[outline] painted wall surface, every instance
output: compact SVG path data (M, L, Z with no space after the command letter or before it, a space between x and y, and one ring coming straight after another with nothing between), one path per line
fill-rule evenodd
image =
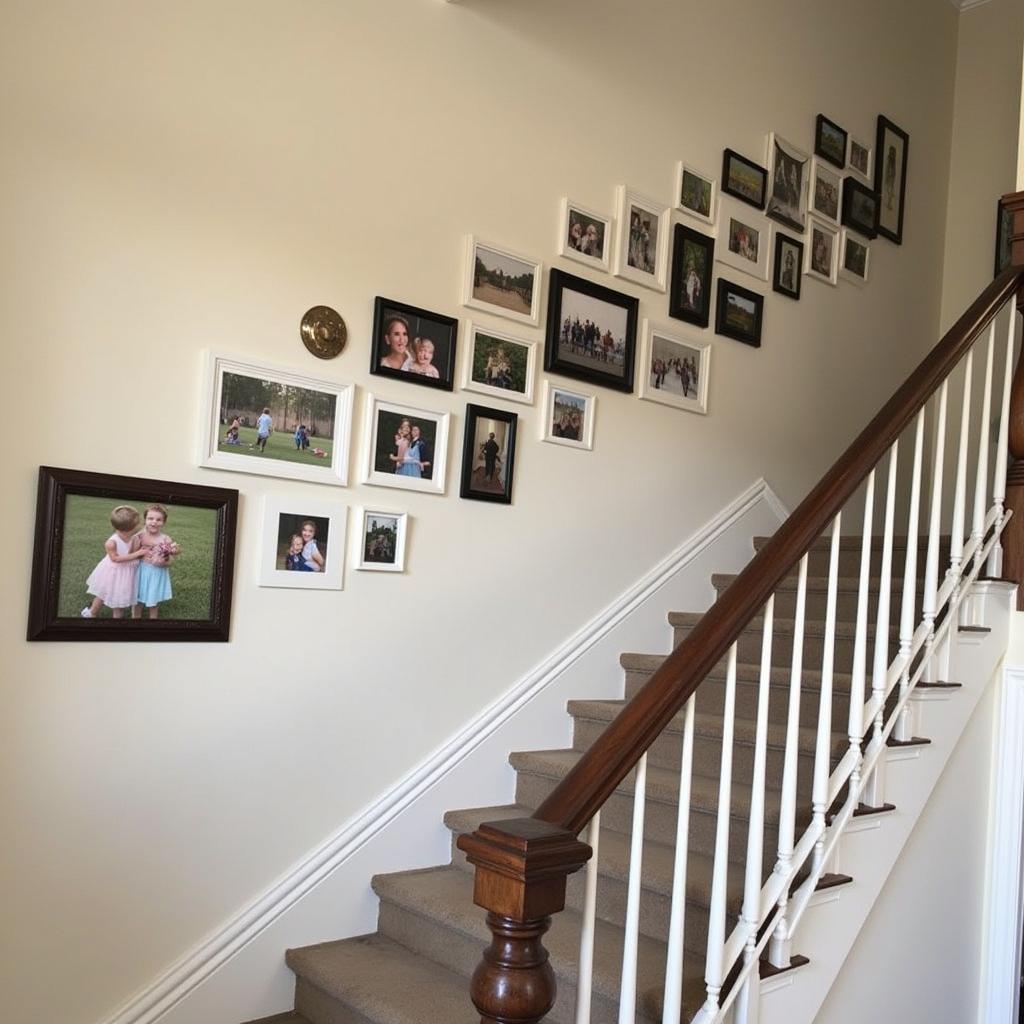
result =
M867 0L854 14L837 0L705 5L687 2L354 0L329 2L32 3L8 2L0 48L0 224L0 359L8 432L0 523L10 549L1 585L0 818L7 826L0 856L0 982L7 1014L27 1024L94 1024L452 736L754 479L764 475L788 503L797 501L937 337L958 18L932 0ZM766 291L764 347L757 351L705 332L712 345L709 415L703 418L601 390L593 454L538 443L539 409L522 407L514 505L503 507L439 497L355 485L342 490L196 468L201 352L210 346L357 383L354 456L360 455L367 393L453 413L450 459L457 465L467 394L433 394L368 375L372 299L379 294L469 319L458 303L464 236L468 231L572 271L554 256L560 197L610 212L617 183L669 200L679 158L717 175L725 145L762 161L769 129L808 149L819 111L869 141L881 110L912 135L904 245L873 244L870 287L806 285L799 304ZM206 646L25 644L36 470L39 463L234 487L242 492L232 643ZM347 574L343 593L257 589L255 581L263 495L381 503L412 515L405 576ZM322 365L299 345L297 320L314 303L331 303L346 316L352 341L340 360ZM666 321L666 296L623 284L641 300L641 315Z

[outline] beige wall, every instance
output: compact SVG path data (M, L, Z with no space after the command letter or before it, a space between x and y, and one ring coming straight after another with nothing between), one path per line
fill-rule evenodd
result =
M23 1024L93 1024L431 752L753 480L762 475L795 503L933 340L938 329L957 15L936 0L738 3L494 0L349 0L345 3L183 0L178 3L7 3L1 42L0 334L8 416L2 532L10 541L0 630L5 666L0 694L1 982L5 1012ZM768 293L761 351L714 337L709 417L701 418L601 390L592 455L537 443L538 409L523 408L514 505L508 508L439 497L355 486L340 490L195 468L200 352L210 345L357 383L355 454L366 392L453 412L452 465L457 463L466 394L424 394L367 376L372 297L381 294L457 315L463 234L470 231L552 263L560 196L608 211L620 182L668 201L678 158L717 173L725 145L760 159L770 129L809 149L819 110L868 141L882 110L912 136L905 245L874 244L870 287L806 285L799 305ZM36 467L41 463L235 487L243 492L232 643L218 646L25 644ZM263 494L379 503L412 513L407 575L348 575L342 594L258 589L253 582ZM313 303L331 303L346 316L353 341L337 363L319 364L299 346L297 319ZM641 315L666 320L666 297L623 285L641 298Z

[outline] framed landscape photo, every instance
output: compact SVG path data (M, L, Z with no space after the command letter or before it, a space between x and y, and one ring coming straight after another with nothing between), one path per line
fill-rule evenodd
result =
M715 223L717 194L717 181L683 162L677 163L676 186L676 208L691 216L711 224Z
M836 225L839 225L841 196L842 177L818 157L813 157L811 167L810 211L813 215Z
M840 249L839 238L839 231L812 217L809 224L809 237L806 251L804 271L810 277L835 286L837 282Z
M818 114L816 120L814 152L842 170L846 166L847 146L847 134L845 130L822 114Z
M340 485L347 484L354 385L308 376L300 372L223 354L207 353L205 359L205 407L201 421L199 463L203 467Z
M769 172L768 197L766 215L797 231L804 231L807 208L807 196L809 173L809 155L771 131L767 141L767 160Z
M485 243L469 235L466 242L467 249L463 288L463 305L535 326L540 323L541 285L541 263L507 249Z
M843 226L850 227L870 239L877 235L879 206L877 193L853 176L846 176L843 186L842 221Z
M860 285L866 284L868 277L870 247L865 239L860 238L844 227L841 237L841 257L840 275L846 279Z
M357 531L357 548L356 569L364 571L403 572L405 564L405 552L408 515L404 513L379 510L375 508L363 508L359 516Z
M773 290L794 300L799 300L801 292L804 251L803 242L776 231L774 253Z
M469 499L511 504L517 422L517 413L470 404L466 407L466 415L460 497Z
M767 181L768 173L766 169L728 148L724 150L721 186L722 191L752 205L762 211L766 204Z
M620 185L617 190L617 212L618 226L615 256L614 275L663 293L666 288L669 209L655 200Z
M550 273L548 315L544 360L545 370L629 393L633 390L635 352L639 303L636 298L553 268Z
M595 396L576 392L546 380L543 401L544 412L541 435L543 441L577 449L593 450L594 423L597 400Z
M866 144L856 139L851 135L849 139L849 146L847 160L847 167L867 183L871 182L873 169L871 148Z
M534 388L536 343L470 324L463 366L462 388L508 400L532 405Z
M715 239L681 224L675 224L669 295L669 316L703 327L709 325L712 275L714 257Z
M228 641L229 634L238 494L235 490L43 466L39 472L27 639L67 641Z
M444 494L448 442L449 414L381 400L372 395L366 395L365 452L362 478L364 483L437 494Z
M452 391L454 381L458 319L378 296L375 300L370 370L371 374L399 379L411 383Z
M723 197L720 206L722 240L717 249L718 261L765 282L768 278L768 272L771 237L771 224L764 216L753 212L747 206Z
M588 209L564 196L561 206L559 254L568 258L605 272L609 270L612 241L612 222L610 218Z
M262 531L258 581L260 586L302 589L341 590L343 586L344 558L347 507L339 503L311 500L298 494L292 497L268 496L264 498Z
M753 347L760 347L761 342L763 315L763 296L719 277L718 283L715 332Z
M711 344L686 340L649 321L645 321L641 354L638 397L702 415L707 413L708 374Z
M898 244L902 244L909 140L909 135L884 116L878 115L875 157L875 190L879 196L878 234Z

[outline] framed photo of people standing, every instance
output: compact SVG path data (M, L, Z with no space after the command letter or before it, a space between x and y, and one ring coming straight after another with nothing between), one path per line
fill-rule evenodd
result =
M674 229L674 236L669 299L669 316L706 328L709 324L712 275L715 244L715 239L681 224L677 224Z
M462 474L460 496L469 499L507 504L511 503L516 435L518 416L512 412L469 404L466 411Z
M369 484L440 494L444 494L448 438L449 414L380 400L372 395L366 395L365 456L362 480Z

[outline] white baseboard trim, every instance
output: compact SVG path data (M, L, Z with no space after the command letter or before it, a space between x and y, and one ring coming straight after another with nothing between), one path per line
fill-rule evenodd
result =
M421 796L448 775L476 749L618 625L762 502L782 522L789 512L765 480L759 479L522 679L441 748L309 854L269 888L101 1024L154 1024L232 959L280 917L339 868Z

